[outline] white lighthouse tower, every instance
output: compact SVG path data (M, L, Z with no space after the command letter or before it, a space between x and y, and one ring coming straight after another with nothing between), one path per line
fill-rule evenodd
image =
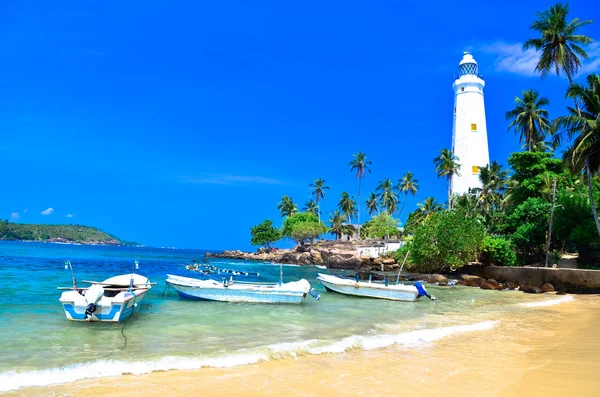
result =
M458 175L453 175L451 182L452 194L458 194L468 193L469 188L482 187L479 178L479 168L489 164L489 157L483 88L486 84L478 73L478 66L471 53L465 52L463 58L459 64L459 75L452 85L455 93L454 100L453 135L452 150L461 165Z

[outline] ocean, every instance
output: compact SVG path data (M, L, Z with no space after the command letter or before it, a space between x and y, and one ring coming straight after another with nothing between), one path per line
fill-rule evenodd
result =
M290 265L283 266L284 282L306 278L321 296L319 302L309 296L301 305L277 305L209 302L181 300L173 290L166 289L164 281L167 273L193 277L194 273L184 269L194 259L203 259L205 251L130 247L113 247L0 241L0 341L0 393L34 386L47 386L85 379L163 371L215 367L224 368L302 356L340 353L355 349L371 350L389 346L417 348L453 334L480 331L493 332L498 322L537 306L546 306L570 300L571 296L530 295L515 291L488 291L462 286L440 287L427 285L428 291L437 298L434 302L426 298L412 303L350 297L326 291L316 280L317 272L339 275L342 271ZM127 322L118 324L69 322L58 300L61 293L56 287L71 287L71 273L63 267L66 259L72 262L77 280L102 280L114 275L129 273L137 257L141 266L135 271L158 283L143 299L140 310ZM279 264L241 261L211 258L209 262L219 267L260 273L262 281L276 281L279 277Z

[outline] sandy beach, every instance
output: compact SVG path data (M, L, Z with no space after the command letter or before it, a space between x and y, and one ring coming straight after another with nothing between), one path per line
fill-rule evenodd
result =
M206 368L194 371L172 371L133 376L87 380L44 388L27 388L7 395L34 396L128 396L134 395L157 396L266 396L289 395L293 396L330 395L384 396L399 395L460 396L561 396L576 393L583 396L599 395L600 389L600 365L597 356L600 351L600 297L594 296L575 296L573 300L550 306L535 306L510 318L498 318L491 329L452 335L434 342L412 347L402 346L371 350L353 350L346 353L296 357L225 369Z

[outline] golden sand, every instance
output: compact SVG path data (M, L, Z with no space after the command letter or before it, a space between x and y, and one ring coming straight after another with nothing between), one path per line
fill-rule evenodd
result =
M336 395L361 396L548 396L600 396L600 296L577 296L573 301L546 307L536 307L508 318L502 318L492 330L457 334L417 348L393 347L370 351L352 351L341 354L330 354L279 360L226 369L203 369L195 371L176 371L82 381L53 387L23 389L11 395L30 396L110 396L114 397L135 395L154 396L302 396Z

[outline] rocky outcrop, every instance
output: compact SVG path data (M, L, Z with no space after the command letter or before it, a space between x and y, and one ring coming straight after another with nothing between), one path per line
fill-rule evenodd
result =
M479 287L484 280L483 278L477 276L467 275L461 275L459 282L459 284L467 286L470 286Z
M548 283L544 283L539 287L541 293L554 292L555 292L555 290L552 284Z

